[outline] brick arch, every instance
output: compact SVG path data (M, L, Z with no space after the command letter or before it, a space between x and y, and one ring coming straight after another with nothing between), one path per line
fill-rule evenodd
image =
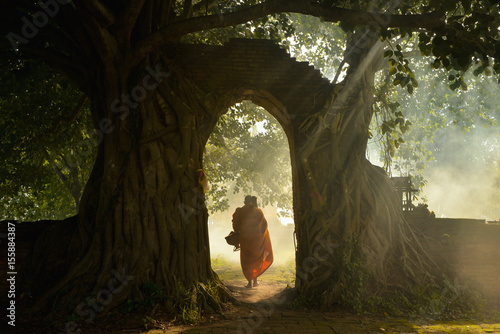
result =
M223 95L229 95L236 101L240 101L251 95L258 100L270 100L265 107L270 113L274 113L273 108L269 103L282 105L287 115L273 114L284 127L288 127L292 130L298 127L305 118L323 105L320 101L332 93L333 85L320 72L306 62L298 62L293 58L282 48L270 40L244 39L232 39L223 46L191 45L179 45L176 52L175 61L184 72L186 76L196 83L202 91Z
M289 142L292 168L293 196L294 213L296 218L301 217L300 200L301 193L299 189L298 172L298 151L307 139L299 130L301 124L311 115L319 111L324 107L326 99L332 94L334 87L320 72L306 62L299 62L273 41L269 40L245 39L232 39L223 46L193 45L180 44L172 56L179 70L202 90L208 94L216 94L227 100L228 107L244 100L249 100L262 107L278 120L284 130Z

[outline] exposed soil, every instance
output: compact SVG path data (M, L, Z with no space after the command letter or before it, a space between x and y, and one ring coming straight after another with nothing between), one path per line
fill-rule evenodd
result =
M244 303L254 303L269 299L277 295L287 287L282 282L267 281L263 279L259 282L259 286L250 288L246 288L246 282L243 278L242 280L236 280L226 281L225 283L227 287L233 294L235 298Z

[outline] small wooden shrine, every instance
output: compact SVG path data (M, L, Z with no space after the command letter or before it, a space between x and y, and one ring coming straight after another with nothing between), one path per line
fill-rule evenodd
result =
M402 201L402 211L413 211L415 206L412 204L412 200L415 193L418 192L418 189L414 188L410 176L403 177L391 177L391 181L392 180L399 194Z

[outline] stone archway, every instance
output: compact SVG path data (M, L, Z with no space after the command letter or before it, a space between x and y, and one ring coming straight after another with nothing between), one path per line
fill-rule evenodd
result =
M272 40L242 39L232 39L222 46L179 45L173 58L185 76L191 80L202 90L210 94L218 95L222 99L226 99L226 104L230 106L243 100L249 100L265 109L280 122L289 140L292 170L293 194L293 203L296 228L303 214L301 207L301 196L309 196L309 192L300 185L299 175L306 172L301 170L298 152L304 146L308 139L300 130L302 124L312 115L323 109L326 102L334 91L335 86L322 76L320 72L306 62L298 62Z

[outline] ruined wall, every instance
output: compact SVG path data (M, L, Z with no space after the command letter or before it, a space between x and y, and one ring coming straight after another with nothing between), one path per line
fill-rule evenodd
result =
M480 287L486 297L495 305L500 306L500 224L488 224L484 220L470 219L454 219L434 218L432 219L415 219L410 223L428 237L426 244L428 250L437 257L443 256L445 261L444 266L460 278L467 278Z
M299 62L274 42L270 40L246 39L232 39L223 46L206 46L182 44L170 51L175 63L185 76L189 78L205 91L223 95L232 95L235 101L250 100L259 105L264 102L263 107L281 122L285 129L292 123L291 128L296 128L304 118L308 117L315 108L322 107L322 99L330 95L335 86L322 76L321 72L306 62ZM274 103L275 107L269 105Z

